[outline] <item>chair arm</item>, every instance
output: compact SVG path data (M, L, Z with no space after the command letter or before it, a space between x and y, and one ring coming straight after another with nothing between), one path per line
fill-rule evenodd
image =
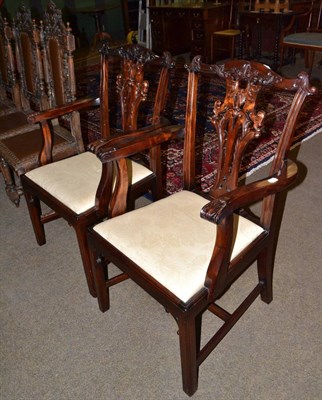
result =
M81 111L91 107L100 105L100 98L93 99L95 98L82 98L64 105L55 107L44 111L36 112L32 113L28 115L28 121L31 123L35 123L53 119L63 116L63 115L77 111Z
M280 173L265 179L261 180L245 185L225 194L210 202L203 207L200 213L201 218L205 219L211 222L218 224L226 217L230 215L236 210L250 205L262 199L267 196L275 194L284 190L294 182L298 173L297 165L288 159Z
M184 130L182 126L176 125L166 125L158 124L151 127L147 127L137 131L132 132L128 134L107 139L101 139L89 145L88 150L94 153L99 158L102 163L102 172L100 182L96 194L96 212L98 217L103 217L107 216L112 217L125 213L127 206L127 197L129 185L126 158L135 154L154 147L160 145L168 140L183 136ZM118 171L115 176L114 171Z
M284 27L280 33L280 40L281 40L291 31L294 26L296 21L306 17L312 12L312 9L306 11L296 15L293 15L288 25L285 28Z
M184 127L181 125L174 125L164 124L157 124L137 130L127 134L125 134L108 139L100 139L92 143L88 146L88 150L96 154L103 164L109 162L129 157L135 154L151 148L172 139L183 137L184 133Z

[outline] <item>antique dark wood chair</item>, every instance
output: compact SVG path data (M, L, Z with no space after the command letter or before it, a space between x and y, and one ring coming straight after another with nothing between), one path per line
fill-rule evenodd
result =
M37 28L35 22L31 21L29 9L22 7L17 15L15 28L16 36L18 68L21 78L23 112L19 113L21 119L14 113L6 116L6 125L2 125L5 130L0 135L0 166L3 176L8 197L18 206L22 192L20 178L21 174L39 166L39 157L43 144L43 136L41 128L37 125L31 124L27 119L32 110L31 104L35 104L33 110L45 110L52 107L65 105L75 100L75 76L73 60L73 53L75 49L75 42L69 26L66 27L62 20L61 10L57 9L53 2L49 2L41 26ZM52 121L52 160L59 160L83 152L84 148L80 125L80 117L76 108L69 118L56 119ZM14 125L15 118L22 124L18 127Z
M16 65L12 44L13 36L12 30L6 19L2 19L0 14L0 116L7 115L13 112L20 111L22 107L21 105L20 88L18 83Z
M297 177L297 165L286 158L302 104L307 96L314 93L308 82L308 76L304 73L294 80L286 79L273 72L270 68L258 63L239 60L230 61L221 65L208 65L200 62L200 57L196 57L189 66L184 155L184 190L139 209L120 215L126 209L112 206L125 203L126 193L121 183L128 173L124 159L137 150L138 144L119 147L112 145L94 149L104 165L100 188L106 184L106 177L110 175L113 163L120 176L120 184L110 199L109 214L115 216L88 229L89 242L93 275L100 309L105 312L109 307L109 286L126 278L132 279L170 312L178 323L182 371L183 389L190 397L197 389L199 367L259 294L266 304L272 301L272 280L275 246L278 234L276 227L278 221L279 193L286 190ZM293 101L271 165L269 175L264 179L245 184L238 179L240 166L245 148L260 135L264 113L257 108L257 101L260 91L268 87L275 91L284 90L294 92ZM214 99L213 114L209 115L218 139L219 155L214 184L209 193L197 194L195 182L195 137L199 100L202 101L202 90L199 94L198 84L204 75L220 77L226 81L226 94L224 100ZM216 302L251 264L256 261L258 270L258 281L252 291L233 313L226 312ZM200 348L202 316L207 309L223 320L223 325L204 346ZM262 199L261 215L255 219L247 210L248 206ZM110 262L117 266L122 272L117 278L108 279L107 267ZM97 201L103 201L102 193L98 190Z
M129 179L130 191L127 200L128 208L133 208L135 200L150 190L154 198L159 198L161 194L160 186L161 176L160 146L156 146L157 142L172 136L168 123L161 118L168 89L169 71L173 64L169 53L165 53L164 57L158 57L153 53L140 45L129 45L110 50L106 44L101 51L101 133L103 139L99 140L97 146L102 146L111 136L109 95L109 62L121 57L122 61L121 70L116 76L122 119L121 127L116 132L122 143L144 135L151 136L150 169L135 161L127 160L132 173ZM82 103L76 103L31 116L31 121L41 123L46 144L41 156L41 164L48 164L26 173L21 179L26 200L38 244L42 245L46 242L44 224L59 217L66 219L71 226L75 229L90 293L95 297L95 291L92 276L85 228L99 219L107 215L108 211L104 208L105 200L98 202L96 194L98 189L107 192L107 198L112 190L113 184L109 182L99 186L102 170L101 163L94 153L88 151L65 160L49 164L50 143L46 143L50 137L48 122L52 119L69 112L73 112ZM161 70L151 123L146 127L136 131L138 112L140 103L146 99L149 83L144 78L144 69L146 64L158 62ZM54 210L48 214L42 214L41 201ZM170 132L166 135L156 136L165 130ZM111 93L115 100L116 94Z
M27 117L30 112L48 108L48 103L44 88L44 84L40 52L40 34L35 22L31 17L31 11L25 5L21 5L18 10L15 17L12 29L12 36L8 38L14 45L14 52L10 55L9 44L7 45L9 58L13 55L15 65L12 67L16 69L16 76L19 80L15 82L15 95L20 94L20 100L16 97L16 103L22 105L14 112L0 116L0 139L7 138L34 129L28 122Z
M315 52L322 52L322 0L315 1L313 0L310 8L308 11L298 15L293 16L288 26L281 32L280 39L280 46L281 50L280 57L280 67L283 66L285 49L299 50L304 51L305 59L305 64L311 74L314 63L315 56Z

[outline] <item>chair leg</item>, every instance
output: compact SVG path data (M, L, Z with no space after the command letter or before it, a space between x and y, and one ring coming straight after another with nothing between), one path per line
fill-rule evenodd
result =
M283 65L284 61L284 47L282 44L280 54L279 69L281 69Z
M271 246L264 249L259 255L257 260L258 272L259 281L265 282L264 290L261 293L261 300L268 304L273 300L273 274L275 254L274 250Z
M198 371L197 356L200 349L201 331L202 313L196 317L187 315L180 316L178 320L179 332L180 348L181 360L182 374L183 390L191 397L196 391L198 387Z
M75 227L74 225L79 246L79 248L83 264L85 274L88 287L90 293L93 297L97 297L96 292L93 275L91 263L90 254L88 247L88 242L86 234L86 227L82 227L81 225L76 225Z
M28 209L34 232L38 245L44 245L46 242L46 237L45 232L44 225L41 221L42 210L41 209L40 200L27 191L25 191L25 197L28 208Z
M307 64L308 64L307 66L309 70L308 72L309 76L311 76L313 67L314 66L315 52L316 51L312 51L308 50L307 53Z
M18 207L19 207L21 193L19 192L14 180L13 175L13 173L9 165L3 157L2 157L0 161L0 167L5 183L5 188L7 195L12 202Z
M106 311L110 308L109 289L106 284L108 277L108 273L104 259L93 252L91 252L93 280L94 280L99 307L102 312Z

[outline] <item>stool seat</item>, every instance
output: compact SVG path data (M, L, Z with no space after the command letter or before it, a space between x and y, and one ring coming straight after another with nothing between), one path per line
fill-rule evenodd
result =
M241 34L241 31L238 29L225 29L227 30L217 31L212 34L217 35L234 36L237 36Z

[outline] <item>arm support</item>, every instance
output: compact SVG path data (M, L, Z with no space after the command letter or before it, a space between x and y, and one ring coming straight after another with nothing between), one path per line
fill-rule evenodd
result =
M201 218L205 219L211 222L218 224L226 217L231 214L237 209L248 206L262 199L267 196L280 192L286 188L295 181L298 172L297 165L289 159L284 165L279 175L274 176L245 185L230 192L228 192L204 206L201 211Z
M112 138L99 140L93 143L89 146L89 150L96 154L102 163L102 173L99 185L96 194L96 201L97 215L102 216L107 215L111 217L122 214L126 211L128 190L129 186L128 173L126 158L172 139L182 136L184 131L183 127L178 125L172 126L159 124L152 127L148 127L125 135Z

